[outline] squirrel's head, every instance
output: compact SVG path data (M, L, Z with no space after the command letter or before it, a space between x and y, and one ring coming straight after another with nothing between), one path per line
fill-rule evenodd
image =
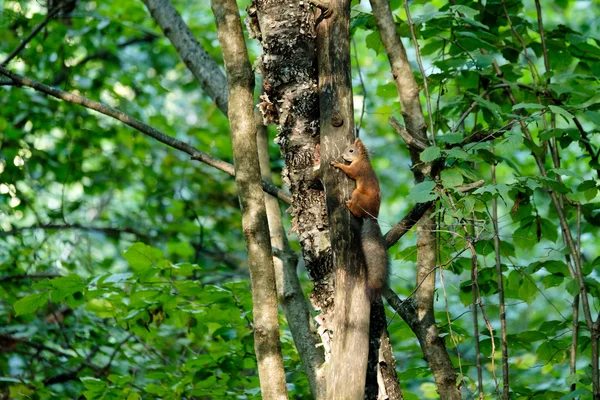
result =
M352 162L357 159L362 158L368 158L368 154L361 140L357 138L354 143L348 146L345 150L342 155L343 159L348 162Z

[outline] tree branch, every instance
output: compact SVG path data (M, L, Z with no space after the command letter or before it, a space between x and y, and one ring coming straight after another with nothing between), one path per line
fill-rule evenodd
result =
M40 82L15 73L3 67L0 67L0 74L8 77L12 80L20 85L30 87L36 90L62 100L94 110L118 120L151 137L167 145L190 155L192 160L197 160L214 167L233 176L235 175L234 169L233 165L209 155L184 142L165 134L146 124L118 110L96 101L51 87ZM289 204L291 203L291 196L284 191L267 182L262 182L263 190L272 195Z
M1 67L5 66L20 53L23 49L49 22L62 8L65 3L64 1L52 9L48 11L47 15L42 22L35 27L32 31L7 57L0 65Z
M201 85L202 89L209 97L213 99L220 110L226 115L228 114L227 80L218 65L200 44L173 5L169 0L144 0L144 3L154 19L164 32L165 36L169 39L188 68Z

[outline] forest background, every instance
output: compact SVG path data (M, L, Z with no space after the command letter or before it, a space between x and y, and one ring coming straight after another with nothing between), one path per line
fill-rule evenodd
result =
M266 398L264 382L258 377L251 282L237 186L230 173L234 161L226 98L227 83L215 16L208 2L158 0L63 3L0 0L0 372L1 398ZM394 32L402 39L420 96L416 100L428 131L424 141L407 131L410 121L398 76L391 73L385 32L372 12L381 2L360 0L349 3L349 56L355 125L368 148L382 187L381 230L393 231L403 216L426 212L419 229L432 237L435 269L422 273L416 228L411 229L388 251L392 260L390 286L383 304L394 364L403 398L525 398L564 399L597 397L600 294L598 225L599 132L600 12L595 1L438 1L390 2ZM301 303L311 301L311 324L326 325L322 315L334 315L325 298L333 299L330 247L323 260L309 252L318 246L297 240L306 233L290 216L290 194L279 192L283 228L291 250L275 253L275 263L285 255L298 262ZM322 378L309 367L283 302L279 315L281 350L287 392L290 398L320 397ZM445 340L437 349L451 361L450 370L435 365L406 305L421 306L428 297L436 331ZM267 118L277 87L257 72L265 68L262 43L244 26L245 41L257 81L254 97ZM292 178L274 138L285 122L272 117L268 132L268 162L275 187L284 188ZM261 17L261 1L239 1L239 11L251 28L255 12ZM292 1L305 16L320 9ZM329 352L326 335L319 330L320 351ZM212 63L218 68L204 77L200 66ZM316 37L313 18L305 35ZM400 398L389 385L389 398Z

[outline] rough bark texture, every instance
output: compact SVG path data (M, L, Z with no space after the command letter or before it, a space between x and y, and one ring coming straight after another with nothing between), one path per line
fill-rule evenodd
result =
M301 287L296 270L298 259L290 247L283 227L279 202L275 197L265 194L265 201L274 256L273 257L278 298L282 306L294 341L303 364L312 393L315 398L325 398L325 379L322 369L324 358L323 347L317 347L319 339L312 323L312 318L308 304ZM257 125L257 137L261 174L264 181L272 182L269 162L267 130L262 121L262 116L256 110L255 117Z
M394 356L392 347L387 329L381 330L380 345L379 370L381 371L382 381L385 388L388 400L403 400L403 395L399 383L399 379L396 370L396 361Z
M314 284L311 299L315 308L322 311L321 321L325 322L328 312L332 305L333 280L332 275L332 260L324 193L314 179L314 170L320 166L319 145L318 99L315 60L314 18L309 3L293 0L255 0L248 9L250 28L263 46L261 70L264 90L260 107L266 123L276 123L278 131L276 142L280 145L285 164L283 174L284 182L289 186L293 201L289 211L292 217L292 232L297 233L302 250L305 266Z
M369 343L370 304L366 290L366 268L361 251L359 227L361 221L354 217L345 205L346 200L350 198L355 185L339 171L329 165L331 161L339 161L342 152L353 139L354 128L350 61L349 30L350 1L343 0L327 3L332 15L317 26L317 46L321 140L321 156L322 180L325 188L327 209L336 275L334 325L332 355L328 365L327 399L364 399Z
M366 384L365 391L365 398L371 400L375 400L383 398L387 398L391 400L398 399L403 399L395 367L396 365L387 330L387 321L382 300L379 299L371 303L370 327L369 338L369 353Z
M199 82L204 92L213 99L222 112L227 115L228 104L227 89L227 82L225 77L218 65L202 47L169 0L143 0L155 21L159 24L164 33L169 39L188 68Z
M217 25L218 36L221 46L227 74L229 102L229 117L232 135L232 143L238 193L242 214L242 223L247 247L252 291L255 347L262 397L266 399L287 399L287 391L280 344L274 267L264 197L262 190L253 109L254 74L250 64L240 22L239 12L235 0L212 0L211 5Z

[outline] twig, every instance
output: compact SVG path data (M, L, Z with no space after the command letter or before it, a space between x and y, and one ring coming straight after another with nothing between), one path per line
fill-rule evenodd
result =
M47 15L41 23L35 27L31 33L18 45L0 65L1 66L5 66L20 53L21 50L37 35L49 22L62 8L62 2L61 4L48 11Z
M117 344L117 345L114 349L110 357L108 362L106 364L102 369L103 372L107 372L109 369L116 356L120 350L122 346L134 336L134 334L130 333L127 337Z
M523 54L529 66L534 84L538 83L537 76L538 78L538 73L535 67L528 54L527 47L522 38L516 30L508 12L506 6L505 1L501 0L502 5L504 13L512 33L522 46Z

